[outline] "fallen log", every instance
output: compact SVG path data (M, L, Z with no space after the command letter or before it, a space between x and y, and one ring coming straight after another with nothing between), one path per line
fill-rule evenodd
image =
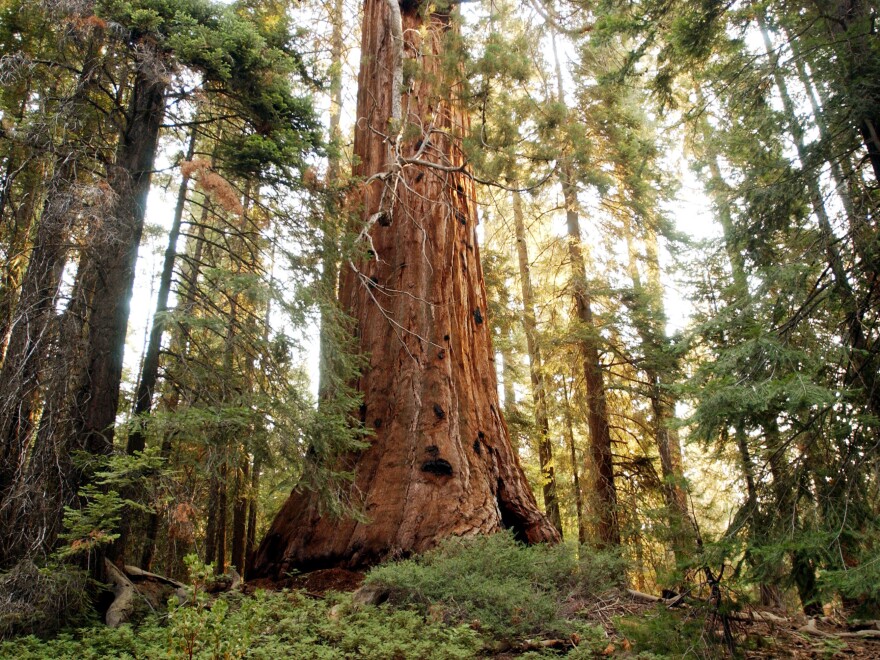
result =
M109 627L114 628L128 621L134 609L134 601L136 593L136 588L129 578L114 564L105 558L105 567L113 587L114 599L107 611L105 617L105 622Z
M126 576L133 577L151 579L179 588L185 588L187 585L168 577L146 571L135 566L129 565L125 565L124 568Z
M632 589L627 589L628 594L637 600L641 600L645 602L665 602L665 600L661 597L649 594Z
M669 608L676 607L682 605L687 605L684 602L685 594L676 594L671 597L667 598L662 597L649 594L632 589L627 589L627 591L632 598L646 602L657 602L665 604Z
M880 630L869 629L851 632L846 631L842 632L830 632L819 629L816 625L816 620L812 618L808 620L807 624L797 629L797 632L816 636L838 638L880 639Z

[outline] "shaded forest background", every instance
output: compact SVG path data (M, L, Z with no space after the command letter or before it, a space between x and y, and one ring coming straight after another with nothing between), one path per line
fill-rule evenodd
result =
M815 0L804 5L752 2L497 2L462 5L463 28L448 35L443 64L461 80L454 92L470 113L472 130L462 141L477 187L488 311L504 416L540 507L564 538L625 558L629 583L643 592L721 582L738 598L819 614L825 604L875 614L880 596L878 458L880 414L878 179L880 175L880 66L874 1ZM335 300L339 273L368 249L351 200L362 182L350 176L354 81L360 59L358 7L344 1L4 0L0 4L0 505L0 582L71 569L65 599L85 589L87 576L107 581L104 556L184 581L190 575L184 558L193 553L220 575L232 567L247 578L249 558L292 486L317 491L327 514L364 515L337 457L368 444L371 430L356 423L360 397L350 385L366 364L354 351L351 323ZM150 307L146 330L129 323L130 303ZM404 87L420 76L416 63L402 68ZM0 631L28 628L25 614Z

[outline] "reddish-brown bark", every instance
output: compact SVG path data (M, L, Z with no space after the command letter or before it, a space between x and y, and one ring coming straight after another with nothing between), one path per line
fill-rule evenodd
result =
M483 279L476 239L475 190L457 140L469 128L466 114L454 103L455 87L441 71L441 55L450 17L436 14L423 17L409 3L401 6L405 58L418 58L419 72L402 97L403 119L398 161L386 135L392 132L394 46L387 0L365 1L355 151L359 163L354 174L365 179L401 166L399 176L368 184L363 191L363 218L374 218L380 207L391 211L369 227L372 255L342 268L341 305L356 319L359 345L370 361L357 384L364 397L360 420L373 431L370 448L346 459L355 476L352 493L362 504L368 523L323 516L317 495L294 491L275 519L256 554L250 577L275 577L293 568L308 570L332 566L357 567L426 550L446 536L491 533L508 526L526 542L557 541L558 533L539 510L510 444L507 428L500 414ZM430 165L405 162L416 155Z

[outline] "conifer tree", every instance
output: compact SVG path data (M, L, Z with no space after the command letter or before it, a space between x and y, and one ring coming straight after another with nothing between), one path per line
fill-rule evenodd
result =
M363 256L346 264L340 296L343 307L355 318L360 349L370 354L370 362L357 384L364 397L359 421L373 432L368 450L347 458L366 520L335 519L323 514L313 494L295 491L280 511L257 553L254 576L277 576L296 566L305 569L333 565L358 566L429 548L445 536L485 533L509 526L525 542L555 541L559 535L540 512L510 445L508 432L499 410L483 282L476 239L475 191L459 143L468 130L468 119L461 106L457 66L444 67L456 36L456 12L451 8L368 0L364 9L355 152L360 161L354 173L363 178Z

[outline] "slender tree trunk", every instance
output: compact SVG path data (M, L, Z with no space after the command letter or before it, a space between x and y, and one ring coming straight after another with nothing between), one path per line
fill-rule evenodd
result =
M337 291L339 279L340 228L345 219L340 216L345 212L340 193L342 171L339 151L342 147L340 126L342 106L342 73L345 52L343 39L344 7L343 0L334 0L331 16L332 29L331 42L330 110L329 127L330 138L334 144L328 163L326 211L323 224L321 289L323 298L321 312L319 358L319 400L332 394L331 385L336 368L335 361L340 351L333 338L338 331L333 325L339 322L334 318L336 310L332 308L337 302Z
M258 456L255 454L251 474L251 478L250 489L248 498L247 527L245 550L245 563L243 576L250 579L251 568L256 548L256 532L259 502L258 500L261 470L261 463Z
M756 481L756 468L751 453L745 428L743 422L737 422L735 429L735 441L740 461L740 469L746 485L746 503L738 510L726 533L731 536L735 534L749 522L754 526L757 512L758 500ZM727 442L727 433L725 429L722 434L723 441Z
M355 153L359 162L354 175L364 178L364 236L368 256L346 264L341 289L342 306L355 319L360 347L371 359L356 385L363 396L360 419L373 433L370 448L344 459L354 475L354 489L370 523L322 516L317 494L295 491L275 519L256 555L253 576L278 576L294 567L306 569L335 565L361 566L426 550L446 536L489 533L508 526L525 542L558 541L558 533L539 510L514 453L499 408L484 288L476 238L475 190L457 139L468 131L468 117L455 97L461 85L448 79L441 66L445 38L451 28L451 15L381 0L366 0L363 21L362 66L359 79ZM407 89L401 94L404 56L419 68Z
M558 172L566 210L568 253L571 270L571 280L577 318L582 326L583 338L579 341L585 379L593 481L592 491L596 507L597 544L601 547L620 545L617 493L614 477L613 454L604 377L601 364L598 335L593 316L591 295L588 287L586 261L583 254L579 210L580 206L570 165L564 161ZM565 104L560 62L553 34L553 49L557 80L557 102Z
M133 414L136 419L150 413L158 379L161 342L166 323L166 316L177 253L177 245L180 234L186 204L190 178L188 174L184 173L179 187L174 214L165 252L157 297L156 307L137 389ZM139 422L128 436L127 452L131 454L143 450L145 446L144 425ZM185 161L191 161L195 151L196 131L193 127L190 136Z
M207 203L203 208L196 235L189 238L186 253L190 255L183 266L181 278L182 283L175 315L191 315L194 308L204 241L204 234L208 213ZM160 525L160 512L153 510L148 515L141 565L145 570L150 570L154 558ZM186 349L186 334L183 328L172 326L171 353L181 359ZM166 395L162 397L161 407L168 411L173 411L177 409L180 393L178 386L172 383ZM160 457L165 463L170 459L174 444L173 434L166 432L160 447Z
M217 570L218 546L218 533L219 527L225 524L225 519L220 517L220 478L218 469L218 474L212 474L209 480L208 495L208 506L205 533L205 549L204 562L207 564L214 564L216 574Z
M242 458L236 473L232 528L231 553L231 564L242 576L245 571L246 543L246 533L248 506L250 499L248 479L249 475L250 460L246 453Z
M539 462L542 475L545 513L552 524L562 535L562 525L559 504L557 497L557 487L550 434L547 404L547 395L543 371L543 362L537 330L534 297L525 231L524 217L521 198L518 192L512 192L513 209L520 279L523 304L523 322L530 362L529 367L535 407L535 421L539 435L538 446Z
M801 55L799 43L788 30L783 30L792 53L794 64L800 81L806 92L811 112L819 132L821 140L830 147L832 143L832 137L823 110L816 93L816 88L811 78L807 73L804 61ZM856 215L851 190L852 180L855 175L850 164L848 155L838 158L832 156L827 159L835 186L851 226L857 223ZM767 31L763 21L758 24L762 30Z
M592 303L587 283L586 266L581 247L581 233L576 192L567 173L560 174L566 206L569 260L572 268L572 283L577 317L583 328L583 337L579 342L583 365L587 402L587 410L593 480L592 487L596 505L597 542L602 547L619 545L621 541L617 509L617 492L614 477L613 456L606 393L596 329L592 311Z
M577 457L570 398L568 388L567 377L563 376L562 381L564 400L564 417L566 428L566 435L571 462L573 479L572 487L576 510L578 537L579 544L586 544L588 537L586 527L584 523L583 502L583 494L580 482L579 467L580 463Z
M511 345L512 333L511 328L507 327L502 329L507 333L507 338L500 351L502 362L502 389L504 396L503 412L507 420L518 414L518 405L515 388L517 369L515 362L514 351ZM520 449L519 443L520 439L515 432L510 435L510 440L513 451L518 457Z
M678 435L672 425L675 419L675 402L670 398L662 373L672 373L675 365L669 363L665 330L666 316L664 308L655 233L650 227L643 228L648 284L644 285L639 268L639 256L636 244L637 239L631 220L627 215L624 219L624 231L628 249L628 269L633 288L632 317L646 356L641 365L648 383L648 397L651 404L653 433L660 460L664 500L666 505L671 539L676 561L681 563L693 549L689 544L689 514L686 495L683 485L682 456Z
M218 479L217 508L216 516L217 520L216 531L216 560L214 571L217 576L226 573L228 506L227 479L228 479L228 463L225 456L220 466L220 471Z

